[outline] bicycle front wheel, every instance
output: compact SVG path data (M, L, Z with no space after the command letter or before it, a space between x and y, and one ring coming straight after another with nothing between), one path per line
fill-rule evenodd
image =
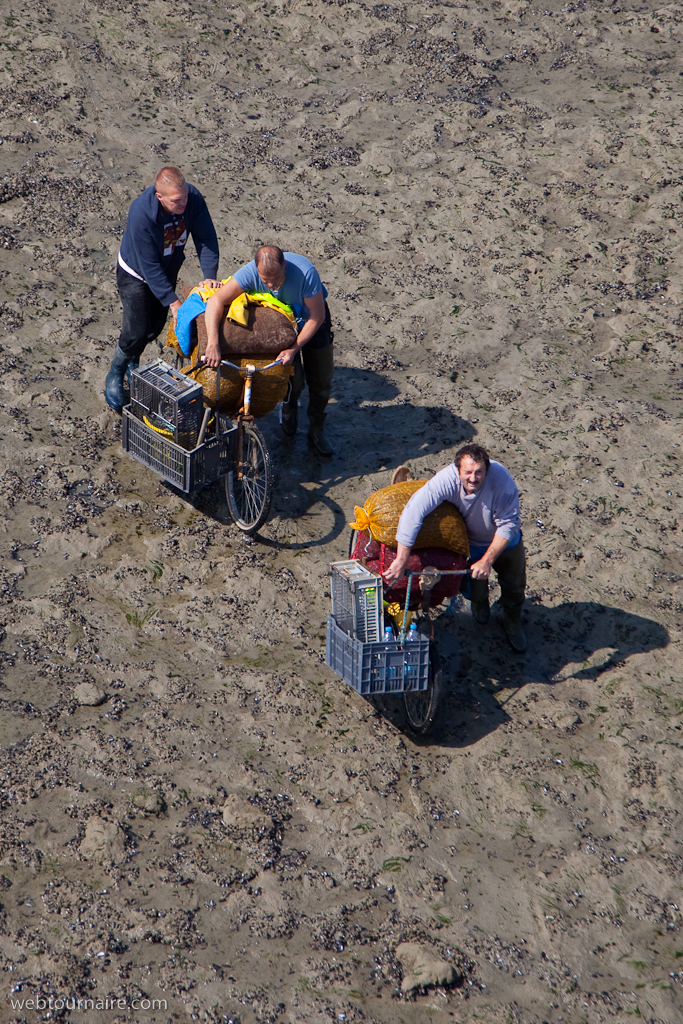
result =
M241 437L241 449L236 439L233 454L233 467L225 477L226 498L230 514L238 528L247 533L255 532L266 521L271 505L273 485L273 472L270 454L263 436L258 428L252 425L244 425Z
M439 656L433 642L429 652L429 672L427 689L423 691L416 691L408 689L403 691L403 706L405 721L413 733L424 736L431 732L439 711L443 692L442 670ZM424 621L418 624L418 630L427 634L429 629Z

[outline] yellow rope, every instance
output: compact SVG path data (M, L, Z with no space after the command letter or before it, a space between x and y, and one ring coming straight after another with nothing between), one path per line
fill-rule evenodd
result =
M167 429L156 426L150 421L148 417L143 415L143 420L146 425L151 429L166 438L172 440L174 435L174 431L170 429Z
M143 422L151 429L162 436L170 440L173 440L174 434L174 430L160 427L151 422L147 416L143 415ZM213 424L215 418L213 415L208 422L207 427Z

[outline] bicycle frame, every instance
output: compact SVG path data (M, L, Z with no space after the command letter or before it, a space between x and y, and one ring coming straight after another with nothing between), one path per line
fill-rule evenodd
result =
M264 367L257 367L253 364L248 364L244 367L240 367L227 360L221 360L216 370L216 416L218 412L218 408L220 397L220 388L221 366L229 367L236 370L241 374L245 373L244 394L242 407L237 416L238 431L237 436L237 448L239 455L239 460L236 467L239 481L243 478L244 474L242 458L242 450L243 426L244 422L253 422L253 417L250 412L253 377L258 373L279 365L279 359ZM209 420L210 409L206 408L199 438L199 444L203 442ZM208 367L204 364L199 364L192 371Z
M422 615L428 617L431 600L431 591L444 575L470 575L472 569L456 570L438 570L433 567L429 566L418 571L406 570L407 583L404 614L399 634L401 642L405 642L409 606L413 576L418 578L420 589L423 595L422 602Z

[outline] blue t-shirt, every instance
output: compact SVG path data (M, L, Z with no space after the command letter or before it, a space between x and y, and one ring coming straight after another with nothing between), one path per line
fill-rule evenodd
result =
M312 297L322 292L325 300L328 294L315 267L306 257L290 252L284 252L286 273L284 284L276 291L267 287L261 279L254 260L241 268L233 275L235 279L245 292L267 292L292 308L301 327L309 317L309 311L303 300Z

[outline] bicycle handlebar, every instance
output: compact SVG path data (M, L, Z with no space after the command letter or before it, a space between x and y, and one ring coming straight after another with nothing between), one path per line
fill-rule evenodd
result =
M219 366L227 366L232 368L241 373L244 372L249 375L246 367L240 367L227 360L221 360ZM216 369L203 362L199 362L188 371L191 375L200 370L209 368ZM254 367L254 372L256 373L261 372L282 364L277 360L263 367Z
M454 575L467 575L471 573L471 569L469 568L461 570L432 570L428 568L421 570L405 570L403 575L408 576L431 576Z
M243 371L247 371L247 367L240 367L234 364L227 360L221 360L221 365L228 366L237 370L241 372ZM278 365L283 365L277 360L272 363L266 366L262 367L254 367L255 372L260 372L271 368Z

